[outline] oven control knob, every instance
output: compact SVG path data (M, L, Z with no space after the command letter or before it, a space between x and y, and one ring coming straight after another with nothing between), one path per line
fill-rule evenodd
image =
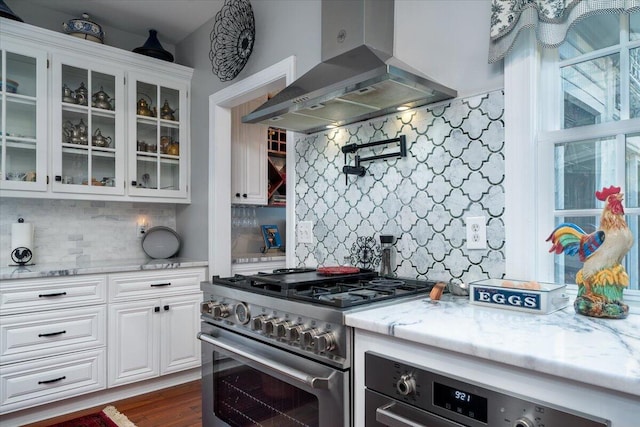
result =
M276 318L269 318L263 322L262 329L265 335L270 336L275 336L276 334L276 330L277 326L280 322L280 320Z
M288 328L292 325L292 322L288 321L282 321L277 323L275 331L275 336L278 338L284 338L287 336L287 332Z
M300 336L300 342L301 348L312 348L314 344L314 340L317 335L318 335L319 331L315 328L311 328L303 331Z
M336 338L334 332L324 332L314 337L314 350L319 353L329 352L336 348Z
M285 331L285 339L290 343L295 343L300 341L303 329L303 325L299 324L294 324L284 327Z
M261 316L254 317L252 323L252 328L257 331L262 331L264 327L265 322L269 319L269 317L265 315L259 315Z
M213 310L213 307L217 304L213 301L206 301L201 303L201 308L200 312L203 314L212 314Z
M535 427L534 423L527 418L525 417L521 417L514 422L513 427Z
M231 308L230 305L222 304L215 304L212 309L212 313L215 318L225 318L229 316L231 312Z
M415 379L412 374L403 374L397 382L396 387L397 390L401 395L406 396L413 394L416 390L416 384Z

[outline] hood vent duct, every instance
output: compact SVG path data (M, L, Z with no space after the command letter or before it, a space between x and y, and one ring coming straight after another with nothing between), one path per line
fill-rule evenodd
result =
M322 0L322 62L242 119L243 123L261 123L271 126L308 134L393 113L400 108L413 108L456 97L457 92L436 82L393 56L394 18L394 0L350 0L342 1Z

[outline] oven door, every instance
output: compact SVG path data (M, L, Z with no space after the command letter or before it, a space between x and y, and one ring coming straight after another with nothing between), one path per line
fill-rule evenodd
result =
M349 371L344 372L215 326L203 321L201 332L198 336L202 345L202 413L204 426L271 426L275 427L300 426L336 427L350 425Z
M365 392L365 423L366 427L381 427L385 426L392 427L464 427L463 425L435 414L419 409L373 391L367 389Z

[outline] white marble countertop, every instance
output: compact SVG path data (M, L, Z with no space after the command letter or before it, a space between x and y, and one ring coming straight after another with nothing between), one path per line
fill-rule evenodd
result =
M349 326L422 344L440 348L577 381L640 396L640 311L633 306L627 319L597 319L576 314L572 306L548 315L525 313L497 308L484 307L470 304L466 297L455 297L445 294L440 302L434 303L428 298L417 299L387 306L354 312L346 315L346 322Z
M266 253L246 253L232 254L232 263L236 264L253 263L265 262L278 261L286 261L286 254L281 251L272 250Z
M192 267L205 267L209 265L207 261L196 260L184 258L158 259L143 258L138 259L116 260L103 260L80 264L70 262L66 263L64 262L52 264L37 264L29 266L19 267L9 266L0 268L0 280L68 276L87 274L103 274L119 272L149 270L168 269Z

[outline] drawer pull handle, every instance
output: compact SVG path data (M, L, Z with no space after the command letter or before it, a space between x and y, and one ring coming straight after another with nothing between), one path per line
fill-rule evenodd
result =
M43 294L39 294L39 298L52 297L63 296L67 294L66 292L58 292L60 293Z
M63 376L61 377L49 380L38 381L38 384L48 384L60 381L66 379L66 376Z
M152 284L149 286L154 287L159 287L170 286L171 284L169 281L168 283L164 283Z
M37 335L40 337L49 337L64 334L66 333L66 330L63 330L63 331L48 333L44 333Z

